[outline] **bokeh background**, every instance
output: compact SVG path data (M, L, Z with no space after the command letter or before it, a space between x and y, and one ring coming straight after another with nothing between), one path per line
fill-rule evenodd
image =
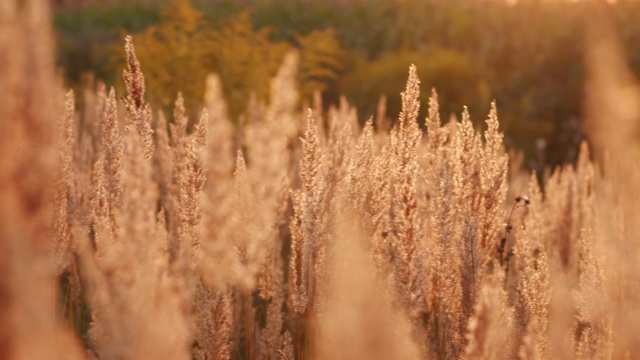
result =
M338 102L342 95L357 107L361 121L377 113L381 97L386 97L386 113L392 120L400 110L400 95L405 83L409 64L416 64L422 84L425 104L431 87L437 90L443 116L458 116L465 105L480 128L488 112L491 100L497 100L500 121L507 146L524 152L525 165L537 170L576 160L579 142L583 140L584 52L589 29L604 18L612 23L633 73L640 73L640 1L498 0L200 0L110 1L104 0L58 0L54 2L54 23L57 39L57 60L68 86L80 91L101 80L122 90L123 37L132 34L147 82L149 101L169 115L178 92L183 92L189 111L197 113L202 101L206 74L213 72L220 74L232 118L240 123L250 99L267 99L270 79L289 50L297 47L302 57L298 76L303 102L311 104L320 94L324 105Z

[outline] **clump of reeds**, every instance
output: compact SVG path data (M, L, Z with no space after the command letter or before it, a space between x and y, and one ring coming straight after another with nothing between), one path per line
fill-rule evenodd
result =
M482 132L463 109L460 121L441 122L436 91L432 91L423 128L420 116L420 83L415 66L410 67L400 115L389 127L382 102L377 116L360 125L356 111L345 99L325 112L318 103L313 110L299 110L296 84L297 54L288 54L273 81L269 102L253 98L242 123L229 118L217 75L206 79L205 107L197 117L186 113L182 96L177 94L173 115L155 114L145 99L144 66L137 59L131 38L124 39L127 62L124 77L127 94L119 98L103 84L84 90L85 110L76 109L74 92L64 92L56 82L48 23L42 2L4 1L0 7L0 106L0 133L7 135L0 145L0 188L2 233L0 237L0 359L92 358L101 359L208 359L397 358L482 359L625 358L639 350L633 338L639 328L638 228L632 199L637 199L638 157L626 162L616 145L613 160L597 147L598 161L592 161L588 143L582 144L578 164L561 167L541 179L532 173L528 187L508 180L508 157L499 128L497 105L493 103ZM597 76L605 91L614 93L617 85ZM508 193L523 194L507 202Z

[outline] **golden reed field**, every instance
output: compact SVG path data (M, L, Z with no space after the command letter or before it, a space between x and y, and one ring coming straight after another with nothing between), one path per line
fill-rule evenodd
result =
M419 116L420 81L410 63L400 114L386 116L383 104L375 118L359 120L346 100L324 112L321 104L301 105L296 88L297 53L287 55L272 83L269 102L251 101L242 128L229 118L217 75L206 77L205 106L200 114L186 114L182 97L178 94L173 114L162 114L145 101L144 64L139 63L130 37L123 42L128 64L123 75L127 93L117 94L108 83L75 94L63 88L55 61L47 1L5 0L0 2L0 283L0 359L632 359L640 357L640 150L640 92L605 24L592 33L586 58L590 74L585 93L589 143L583 143L578 162L535 175L521 168L517 153L506 153L499 123L499 104L493 105L482 131L473 126L465 108L458 120L441 120L434 90L424 119Z

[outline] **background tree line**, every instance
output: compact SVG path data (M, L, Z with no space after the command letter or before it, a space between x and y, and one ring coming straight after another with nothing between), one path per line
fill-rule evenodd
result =
M205 74L214 71L220 74L232 117L240 118L250 99L265 100L268 95L268 79L273 76L285 53L293 48L299 49L301 56L299 79L304 101L310 102L315 91L321 92L326 103L334 102L342 95L355 104L364 119L375 113L381 96L387 96L387 115L393 119L400 108L400 92L405 84L407 64L416 63L424 86L437 88L444 114L459 114L465 104L475 120L482 121L492 99L496 99L506 136L505 143L523 149L529 166L536 167L574 161L582 137L581 122L584 71L583 56L585 30L594 19L588 14L605 9L609 13L627 52L630 66L636 73L640 72L640 2L623 0L603 7L595 1L548 1L522 0L517 2L453 0L445 1L406 0L390 1L357 1L223 0L194 2L178 1L155 1L91 3L80 7L59 7L54 17L58 38L58 59L69 85L80 87L90 73L110 84L121 84L120 76L124 61L119 51L124 33L133 33L151 90L149 100L169 112L178 92L182 92L191 111L196 110L203 95Z

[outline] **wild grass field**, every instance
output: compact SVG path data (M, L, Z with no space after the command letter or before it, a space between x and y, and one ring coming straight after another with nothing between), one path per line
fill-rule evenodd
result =
M304 108L296 84L299 53L288 52L271 84L268 102L250 100L241 127L229 117L219 75L203 77L205 106L198 114L187 113L182 96L177 94L173 114L165 114L145 99L144 63L139 63L131 36L122 41L127 63L123 76L126 93L117 94L111 84L100 83L77 94L64 88L56 68L47 1L8 0L0 2L0 271L0 359L634 359L640 349L640 223L638 215L640 89L630 73L611 29L601 23L590 39L585 61L590 73L585 92L588 141L581 144L579 161L540 173L526 171L517 152L506 153L499 121L500 104L493 103L483 128L475 128L465 107L457 119L441 119L436 89L431 91L428 109L420 109L421 86L415 66L409 64L400 114L386 114L383 102L376 116L361 120L346 98L327 111L317 102Z

